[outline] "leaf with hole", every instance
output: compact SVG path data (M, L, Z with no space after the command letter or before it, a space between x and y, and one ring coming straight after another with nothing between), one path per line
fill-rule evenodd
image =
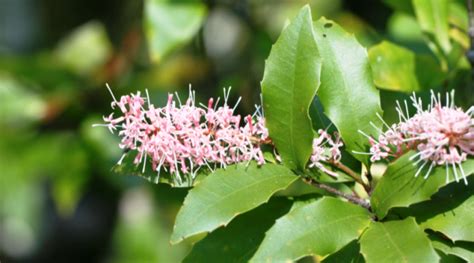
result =
M377 127L382 125L376 114L381 112L379 92L374 85L369 61L366 49L359 44L354 36L348 33L333 21L322 18L313 23L314 35L321 57L324 62L321 72L321 85L318 91L318 95L324 108L325 115L333 122L344 141L346 148L349 153L353 151L365 152L369 146L368 140L357 131L361 130L368 134L375 134L376 130L369 123L373 122ZM355 158L363 162L368 163L367 155L354 154Z

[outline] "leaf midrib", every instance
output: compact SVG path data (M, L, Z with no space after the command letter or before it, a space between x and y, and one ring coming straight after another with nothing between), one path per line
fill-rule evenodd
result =
M408 262L408 261L404 255L403 251L398 247L392 238L390 234L383 223L380 223L380 225L383 231L390 242L396 249L396 250L403 260L403 262Z
M345 93L350 90L346 77L342 70L340 66L341 62L339 57L336 52L334 52L333 46L329 44L326 44L326 49L330 50L331 57L335 58L336 61L333 64L333 69L335 68L337 72L336 72L342 81ZM354 99L353 101L352 96L345 96L348 100L349 104L346 105L353 105L354 103ZM361 118L357 116L356 117L357 120L356 123L363 123L366 121ZM354 37L349 37L353 40L355 40ZM342 136L342 131L340 131L340 132Z
M296 89L296 78L295 78L297 71L299 63L299 58L301 54L300 50L302 49L300 48L302 36L301 32L303 31L304 23L306 21L302 21L301 27L299 28L298 33L298 37L296 45L295 54L295 56L291 56L294 58L294 65L292 77L292 83L293 88L291 93L291 97L292 105L297 105L295 93L296 92L295 87ZM290 123L291 123L289 131L290 135L291 144L292 146L297 145L295 138L294 131L294 129L295 125L293 125L294 121L294 115L295 107L293 106L290 111ZM297 161L296 165L298 169L299 167L300 169L300 161L297 153L295 147L290 147L292 152L293 159ZM303 164L303 170L305 165L306 164Z

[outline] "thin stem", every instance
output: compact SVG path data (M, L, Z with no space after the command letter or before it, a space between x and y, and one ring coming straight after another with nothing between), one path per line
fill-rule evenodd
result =
M344 193L340 191L339 190L325 184L321 184L310 178L304 178L303 181L308 184L324 190L335 195L342 197L347 200L353 203L363 207L369 210L370 212L371 208L370 203L369 203L364 199L355 196L350 194Z
M340 162L332 162L331 164L337 168L343 171L351 177L358 183L362 185L367 192L368 194L370 190L370 185L369 185L364 182L363 181L360 175L347 166Z

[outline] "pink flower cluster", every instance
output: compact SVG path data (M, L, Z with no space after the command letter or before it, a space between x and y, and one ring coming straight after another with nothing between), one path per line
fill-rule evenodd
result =
M107 86L113 98L112 109L118 108L120 112L120 117L114 117L114 113L104 118L105 124L97 124L93 126L106 126L113 134L116 130L121 138L120 148L126 152L130 150L138 152L133 160L135 165L143 164L142 171L144 173L148 157L152 170L157 172L159 176L162 169L174 176L178 183L182 182L181 175L191 175L192 180L200 168L205 167L212 171L217 168L225 168L227 165L255 160L260 165L265 163L261 145L271 143L263 114L258 106L256 112L253 116L249 115L242 119L240 115L233 114L236 107L230 108L227 103L230 91L224 91L224 104L218 107L219 99L215 102L211 97L207 106L195 104L195 93L191 90L185 104L181 104L178 96L176 102L173 95L169 94L166 106L159 108L150 103L148 92L146 98L141 97L140 93L123 96L118 101ZM315 167L332 176L337 176L337 174L325 168L322 162L338 162L342 156L339 148L343 145L341 139L337 133L334 140L325 130L318 130L319 137L313 139L313 150L309 164L310 168ZM121 157L118 163L120 165L127 153ZM276 160L281 161L279 156L274 150Z
M329 163L330 162L339 162L341 158L341 153L340 149L343 145L340 137L338 133L334 133L334 139L323 129L318 130L319 137L313 139L313 151L311 157L310 156L309 168L315 167L332 176L336 177L339 175L323 166L323 162Z
M416 110L416 114L410 118L406 101L404 110L397 101L397 110L400 119L399 123L389 126L386 124L387 129L384 133L381 130L377 140L360 131L363 134L369 138L371 144L370 153L372 162L391 157L397 157L409 150L415 150L418 152L409 158L412 160L416 160L414 164L422 163L415 176L418 176L424 167L429 164L425 177L427 178L435 166L446 166L446 179L449 183L449 171L451 167L456 181L459 181L458 170L466 185L467 183L466 174L464 173L461 163L466 160L468 156L474 156L474 120L472 116L474 112L474 107L472 107L466 112L461 109L454 106L454 94L446 94L446 101L443 107L440 94L435 95L432 91L431 98L431 102L428 106L428 110L423 110L423 105L421 99L416 97L414 93L411 98L412 104Z
M140 93L124 96L117 100L113 96L112 108L118 107L121 112L120 117L114 117L113 113L103 119L112 133L116 130L121 138L120 148L138 152L134 160L135 165L143 164L143 173L147 164L147 157L151 160L152 169L159 174L162 169L174 175L179 183L182 179L179 173L194 176L201 167L207 167L212 170L218 167L225 167L230 164L254 160L261 164L265 162L260 145L269 141L264 119L257 111L256 116L247 116L241 120L241 116L233 114L236 107L230 108L227 103L229 93L225 94L225 103L221 106L211 98L206 106L195 106L195 94L190 90L190 96L183 105L178 99L178 103L173 99L173 95L169 94L166 106L159 108L150 103L148 92L146 99L141 97ZM118 164L122 162L124 154Z

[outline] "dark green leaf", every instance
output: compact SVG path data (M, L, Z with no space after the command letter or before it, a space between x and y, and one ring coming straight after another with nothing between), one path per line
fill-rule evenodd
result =
M395 10L399 11L412 15L414 14L414 12L411 0L383 0L383 2Z
M292 169L304 170L312 151L312 142L314 135L308 111L312 100L316 93L320 80L321 61L312 31L312 21L309 6L305 6L291 23L285 28L277 41L274 45L266 62L264 75L262 83L263 104L270 136L274 142L285 165Z
M202 23L205 17L206 11L204 4L197 2L182 3L168 2L160 0L145 0L144 23L144 29L151 58L153 61L158 62L172 50L186 43L196 34Z
M342 263L340 262L349 263L361 263L365 262L365 261L363 257L360 253L360 246L356 239L354 240L340 250L324 259L321 263Z
M431 240L433 247L437 250L441 251L445 254L454 255L463 259L467 262L474 262L474 243L470 242L460 242L452 243L450 240L444 239L439 236L434 234L430 234L429 237Z
M452 240L456 242L461 240L474 242L474 196L472 196L466 200L458 206L453 209L437 215L429 219L421 224L422 227L430 229L441 232ZM452 199L456 197L451 196ZM442 206L439 203L438 206Z
M371 135L377 131L370 125L371 120L375 125L380 126L380 122L375 113L382 113L380 103L379 92L374 86L367 52L357 41L354 36L349 34L333 21L322 18L313 24L315 37L320 54L324 62L321 73L321 85L318 91L318 95L324 108L326 115L334 123L341 135L345 143L348 152L357 151L365 152L369 144L367 139L357 131L361 130ZM354 157L363 162L367 163L367 156L355 154Z
M414 216L423 228L440 232L446 237L458 243L460 239L470 241L474 238L474 226L472 226L472 220L464 220L467 218L473 218L474 186L474 176L468 176L468 185L460 183L452 183L442 188L427 201L414 204L407 208L399 208L393 209L393 214L402 217Z
M446 185L446 171L444 166L433 168L427 180L423 178L428 169L426 166L419 177L415 177L418 167L413 165L413 161L408 160L414 152L409 152L398 159L389 165L383 176L376 186L371 197L371 203L375 213L380 218L385 217L391 207L406 207L415 203L427 200L443 186ZM468 175L474 172L474 159L469 159L462 164L464 172ZM450 169L450 176L453 177L453 173Z
M266 233L265 238L257 251L251 261L256 262L279 262L296 260L305 256L312 255L326 256L339 250L350 242L358 237L370 222L370 215L368 211L356 205L330 197L324 197L313 202L302 205L290 211L288 214L277 220L274 226Z
M218 170L205 178L190 191L183 204L177 216L173 233L171 239L171 243L177 243L188 237L201 233L210 232L219 227L227 225L230 221L238 215L248 211L266 202L274 193L287 187L298 178L288 169L283 166L274 164L269 164L259 167L252 162L247 168L244 164L230 166L225 170Z
M203 240L197 243L193 248L190 254L185 258L184 262L247 262L255 252L264 237L265 231L269 229L278 218L288 212L291 202L284 198L274 198L268 203L238 217L227 226L225 228L221 228L210 234Z
M413 218L408 218L402 221L376 222L372 222L360 239L361 248L361 252L368 263L373 262L436 262L440 259L432 246L430 241L422 229L418 226Z

